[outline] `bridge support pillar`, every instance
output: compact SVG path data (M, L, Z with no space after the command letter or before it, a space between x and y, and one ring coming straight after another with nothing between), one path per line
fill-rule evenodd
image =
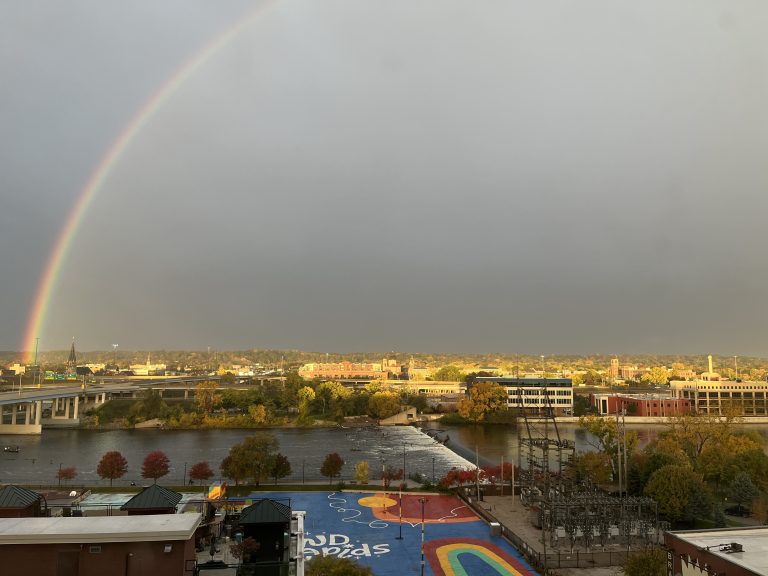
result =
M39 423L35 424L30 424L31 412L33 404L29 402L18 402L9 406L10 410L7 412L5 406L0 406L0 434L5 435L40 434L42 429ZM18 417L21 410L25 411L25 417L23 425L18 423Z

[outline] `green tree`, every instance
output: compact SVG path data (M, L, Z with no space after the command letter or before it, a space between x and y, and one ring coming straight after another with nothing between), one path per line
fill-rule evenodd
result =
M486 415L506 408L507 395L504 388L500 385L494 382L480 382L471 388L468 395L461 399L458 405L458 413L465 419L475 422L480 422L486 419Z
M689 467L673 465L666 465L654 472L645 487L644 492L646 496L654 499L657 503L659 513L673 523L707 515L711 509L711 497L708 489L699 475Z
M290 475L292 471L290 463L288 459L285 455L278 453L274 457L271 469L271 477L274 478L275 484L277 484L278 479L284 478Z
M319 555L314 557L305 564L305 576L373 576L372 568L363 566L355 561L348 558L341 558L328 555L327 556Z
M623 570L625 576L666 576L666 554L664 550L657 548L648 548L631 554L624 565Z
M449 365L439 368L433 375L433 380L437 381L454 382L460 382L464 380L465 374L457 367L453 365Z
M344 465L344 461L338 453L329 453L326 457L320 469L321 475L329 478L329 483L332 483L334 477L339 476Z
M736 502L740 511L745 506L751 506L754 499L758 496L759 492L753 483L749 475L745 472L738 472L729 485L729 496L730 500Z
M258 486L263 478L269 477L278 448L278 442L272 434L264 433L259 433L246 438L240 443L230 448L228 456L224 458L221 464L222 473L227 477L235 481L236 485L243 480L251 478L254 484Z
M368 403L368 413L372 418L381 419L387 418L396 414L400 411L401 406L398 394L387 391L380 391L370 395Z
M606 484L611 481L611 466L610 457L605 452L584 452L576 455L573 460L573 465L571 468L571 474L574 480L580 483L588 482L595 485Z

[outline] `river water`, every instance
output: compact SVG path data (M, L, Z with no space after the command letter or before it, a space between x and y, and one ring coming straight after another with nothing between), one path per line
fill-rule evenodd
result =
M527 434L524 425L521 421L519 427L502 425L476 425L444 426L432 422L429 427L442 429L441 436L447 435L451 438L447 445L473 463L476 459L476 447L480 465L498 465L503 457L505 462L518 463L518 433ZM596 439L590 434L581 429L577 423L559 423L556 428L561 438L574 442L576 451L579 452L596 450ZM627 424L626 429L637 432L641 448L656 438L667 427L663 424ZM743 424L738 429L757 432L763 438L763 448L768 454L768 424ZM555 438L555 430L549 426L549 437Z
M188 470L195 462L207 461L218 474L219 465L231 447L256 431L250 430L113 430L105 431L46 429L40 436L18 436L0 435L0 445L19 445L19 453L0 452L0 483L54 484L59 466L77 468L76 484L108 484L96 475L96 467L103 454L116 449L128 460L128 474L113 484L119 486L135 482L142 485L141 465L146 455L155 450L162 450L170 458L171 470L162 482L181 485L185 478L185 463ZM383 464L405 469L407 477L413 472L440 479L451 467L467 467L467 461L414 427L370 427L366 428L344 428L281 429L269 430L279 442L279 450L289 458L293 474L280 482L302 483L326 480L319 471L326 454L338 452L346 462L341 479L349 480L353 477L355 462L368 460L372 478L378 478Z
M324 481L319 471L326 454L338 452L346 462L341 478L348 481L353 477L355 462L368 460L372 478L378 478L383 464L406 469L406 477L414 472L439 479L452 467L466 468L478 460L481 465L498 464L503 456L505 462L517 463L518 431L515 426L494 425L478 426L444 426L434 423L426 427L432 433L440 429L439 437L449 439L445 446L414 427L323 428L270 430L279 442L279 450L289 458L293 474L280 482L293 483ZM251 430L114 430L104 431L47 429L39 436L0 436L0 445L19 445L19 453L0 452L0 483L55 484L58 467L74 466L77 470L76 484L108 484L97 477L96 466L105 452L119 450L128 461L129 470L125 477L115 481L115 485L142 484L141 465L145 456L155 450L163 450L171 460L171 470L164 483L183 484L186 468L199 461L207 461L215 471L232 446L255 432ZM575 424L558 424L561 437L575 442L577 451L594 450L594 439ZM663 425L627 425L628 429L638 431L641 446L647 444L663 429ZM768 426L744 425L744 429L756 430L763 438L764 448L768 448Z

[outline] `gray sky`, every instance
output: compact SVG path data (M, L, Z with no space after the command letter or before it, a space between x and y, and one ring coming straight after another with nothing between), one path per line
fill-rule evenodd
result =
M765 355L768 312L763 293L768 277L764 247L768 200L768 3L756 1L581 0L548 2L441 0L279 0L189 78L131 143L89 208L60 277L41 338L41 349L65 349L74 334L81 349L228 348L272 347L328 351L403 351L570 353L712 353ZM2 285L0 349L17 349L40 276L62 225L93 170L134 114L184 63L260 4L251 0L209 0L24 2L0 0L0 266Z

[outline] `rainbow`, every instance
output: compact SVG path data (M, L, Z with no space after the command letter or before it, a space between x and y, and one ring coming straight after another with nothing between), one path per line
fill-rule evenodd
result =
M447 538L427 542L424 547L431 567L436 576L469 576L473 570L487 576L535 576L535 572L530 570L515 558L494 544L477 539ZM470 568L469 557L475 558L474 568Z
M56 286L59 274L73 240L90 205L131 143L168 99L201 67L237 36L257 18L264 16L277 2L277 0L267 0L247 13L232 26L215 38L178 69L143 105L134 115L125 128L111 145L91 174L68 216L56 240L45 267L29 312L27 323L20 349L25 355L27 363L31 360L32 351L36 348L36 340L44 326L52 294Z

